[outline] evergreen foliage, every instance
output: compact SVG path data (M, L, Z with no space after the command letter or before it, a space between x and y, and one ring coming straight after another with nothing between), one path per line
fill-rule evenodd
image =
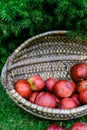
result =
M2 66L4 63L9 54L19 45L25 40L30 37L37 34L48 31L53 30L68 30L77 35L81 37L85 36L86 38L87 34L87 0L32 0L0 0L0 54L1 52L0 61L0 68L1 70Z

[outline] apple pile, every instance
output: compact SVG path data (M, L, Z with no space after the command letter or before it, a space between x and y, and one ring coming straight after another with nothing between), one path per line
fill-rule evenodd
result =
M74 123L71 127L70 130L87 130L87 124L82 122L78 122ZM61 126L60 126L57 124L53 124L49 125L46 129L47 130L67 130L67 128L65 128Z
M15 90L24 98L32 103L36 104L40 106L51 108L68 109L76 108L77 107L82 105L87 104L87 64L80 62L82 63L74 64L70 69L70 75L72 80L61 79L59 80L52 77L50 77L44 81L42 77L38 75L33 75L29 77L29 78L25 80L26 79L19 79L14 85Z

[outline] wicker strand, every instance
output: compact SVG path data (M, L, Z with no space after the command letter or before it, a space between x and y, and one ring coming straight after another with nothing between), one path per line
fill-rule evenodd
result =
M46 57L42 59L41 58L33 59L28 60L24 62L25 61L18 63L14 64L8 67L8 71L11 71L12 69L24 66L32 64L42 63L47 62L57 61L61 61L64 60L62 61L67 60L65 61L70 60L79 60L77 59L82 60L87 60L87 55L66 55L68 56L64 55L60 56L62 55L54 57L52 57L48 58L50 57Z

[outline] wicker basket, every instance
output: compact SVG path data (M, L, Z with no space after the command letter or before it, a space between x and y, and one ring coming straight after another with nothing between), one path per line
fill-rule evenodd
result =
M87 105L80 106L80 107L69 110L63 110L57 109L47 108L40 106L37 105L30 102L29 102L23 98L15 91L14 87L14 83L19 79L26 79L30 76L35 74L39 74L45 80L50 77L53 77L59 79L70 79L70 73L69 75L70 67L74 64L80 62L87 62L87 45L86 41L81 41L76 38L73 40L69 38L66 34L68 32L64 31L53 31L45 33L44 33L31 38L25 41L22 45L18 47L8 59L6 62L6 63L3 68L1 77L2 83L6 91L13 101L17 103L17 105L26 110L27 112L32 113L32 114L42 118L54 120L65 120L72 119L86 115L87 111Z

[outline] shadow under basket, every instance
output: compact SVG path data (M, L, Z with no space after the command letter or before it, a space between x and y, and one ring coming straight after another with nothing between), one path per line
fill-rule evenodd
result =
M67 36L67 31L52 31L37 35L27 40L22 44L13 52L11 56L9 56L2 70L1 79L3 85L6 91L12 100L19 106L24 109L28 112L34 115L45 119L58 120L65 120L72 119L83 116L87 114L87 105L85 105L75 108L69 110L63 109L55 109L39 106L28 101L22 97L15 91L14 87L14 83L19 79L27 79L29 76L34 75L39 75L45 80L50 77L53 77L59 79L71 79L70 74L70 68L73 64L81 62L83 62L87 63L87 43L86 41L78 40L77 38L71 39L71 38Z

